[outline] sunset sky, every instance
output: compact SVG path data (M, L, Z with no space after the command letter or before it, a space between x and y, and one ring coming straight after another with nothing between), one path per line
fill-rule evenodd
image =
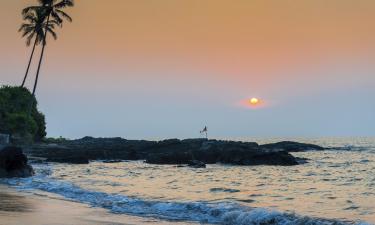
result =
M76 138L88 135L95 136L119 136L127 138L177 138L199 137L199 130L208 125L210 137L268 137L301 136L305 137L328 136L375 136L375 0L273 0L76 0L76 6L67 11L73 18L73 24L65 23L56 42L49 39L37 93L40 109L46 115L48 136L60 136ZM20 13L23 8L37 2L30 0L1 0L0 5L0 84L17 85L21 83L31 49L26 47L25 41L17 31L22 21ZM242 102L253 97L259 98L261 105L254 107L245 106ZM30 88L35 72L35 63L28 84Z

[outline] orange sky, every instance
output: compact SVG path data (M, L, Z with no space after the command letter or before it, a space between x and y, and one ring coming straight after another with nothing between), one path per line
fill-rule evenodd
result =
M82 63L101 62L107 66L123 68L123 64L136 70L142 70L146 67L184 67L210 71L221 78L225 78L228 74L238 76L243 81L259 79L259 82L267 82L276 76L274 72L281 74L280 69L295 69L304 66L315 66L328 60L351 58L356 55L372 53L374 49L375 32L373 26L375 19L375 1L350 1L346 0L318 1L255 1L241 0L233 1L211 0L188 0L184 1L166 0L112 0L108 3L101 0L79 0L70 12L74 18L74 24L66 25L62 31L58 42L51 45L51 57L68 58L75 62L78 58ZM6 11L4 24L8 31L4 38L9 43L5 47L21 49L19 35L15 32L21 18L16 12L32 1L4 1L1 8ZM261 73L264 80L258 76L250 76L254 73Z
M73 24L65 24L59 35L57 42L51 42L47 47L47 57L41 77L41 84L39 92L47 107L49 101L45 95L64 94L68 88L71 93L81 94L101 90L106 93L123 94L126 99L129 94L150 95L159 100L165 95L175 94L177 98L190 100L198 98L202 92L208 92L206 102L217 104L228 105L252 95L257 95L270 100L286 102L291 96L310 95L330 89L361 88L365 85L375 84L374 76L375 30L375 0L306 0L302 1L280 0L269 1L261 0L108 0L77 0L74 8L68 11L74 19ZM19 13L22 8L34 2L29 0L5 1L0 2L0 26L3 30L0 45L2 68L1 74L5 74L5 82L18 83L21 79L30 49L26 49L17 29L21 21ZM364 69L364 73L358 73L358 68Z

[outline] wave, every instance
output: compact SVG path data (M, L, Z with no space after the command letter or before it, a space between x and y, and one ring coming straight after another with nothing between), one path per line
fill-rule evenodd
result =
M342 151L352 151L363 152L361 151L375 152L375 146L362 146L350 145L347 145L343 146L335 146L331 147L331 146L325 148L325 150Z
M38 168L38 175L30 178L21 178L4 180L6 183L20 190L39 190L60 195L69 200L85 203L91 206L104 208L109 210L113 213L134 215L168 220L183 221L188 221L212 224L235 225L327 225L341 225L348 224L369 225L368 223L362 222L355 223L300 216L295 214L282 212L261 208L252 208L235 203L225 202L218 203L202 202L173 202L149 200L138 198L134 198L123 195L100 192L92 190L87 190L65 181L53 179L48 176L51 174L51 168L47 167Z

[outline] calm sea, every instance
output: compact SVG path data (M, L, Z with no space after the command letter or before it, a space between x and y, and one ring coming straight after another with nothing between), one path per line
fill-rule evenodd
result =
M215 164L203 169L196 169L166 165L150 165L140 161L119 162L110 164L96 161L86 165L72 165L52 163L48 164L34 164L37 175L31 178L5 180L4 182L22 191L33 192L42 191L60 195L63 198L107 209L113 213L152 217L162 220L171 220L213 224L338 224L375 224L375 138L328 138L306 139L296 138L292 140L317 144L333 148L325 151L292 153L293 155L310 159L307 164L289 167L273 166L235 166ZM260 143L271 143L282 139L264 139L244 138L243 141L256 141Z

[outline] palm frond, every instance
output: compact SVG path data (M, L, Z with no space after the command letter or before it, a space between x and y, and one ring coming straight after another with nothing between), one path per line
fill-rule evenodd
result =
M55 40L57 39L57 34L53 31L54 30L48 27L46 28L48 32L52 35Z
M24 29L22 35L22 37L24 37L31 33L34 33L35 31L33 27L29 27L29 28Z
M44 42L45 37L45 33L44 29L41 29L37 31L36 38L38 43L40 43Z
M57 9L55 10L57 14L59 14L64 18L70 22L74 21L72 19L68 14L61 10Z
M27 37L26 41L26 45L29 46L30 46L31 42L35 35L35 32L32 33Z
M62 25L55 20L49 20L48 24L51 25L55 25L60 26Z
M54 11L51 11L51 17L55 20L60 24L62 24L63 21L59 15L59 14Z
M36 43L39 44L41 43L46 44L46 33L50 34L55 39L57 39L57 35L54 30L56 26L62 27L64 19L72 23L72 18L65 12L61 9L74 6L74 0L38 0L39 5L35 6L29 6L22 10L23 19L28 22L22 23L19 29L19 32L22 32L22 36L27 38L27 45L30 45L31 41L35 38Z
M26 15L22 18L25 20L32 22L36 22L37 18L36 19L35 15L33 15L29 13L29 14Z
M32 25L24 23L22 24L21 25L18 31L19 32L20 32L30 27Z
M55 4L54 6L56 9L60 9L68 7L73 7L74 5L74 1L72 0L61 0L60 2Z
M22 15L24 15L24 16L28 14L33 11L35 12L39 10L41 10L41 6L31 6L27 7L22 10Z

